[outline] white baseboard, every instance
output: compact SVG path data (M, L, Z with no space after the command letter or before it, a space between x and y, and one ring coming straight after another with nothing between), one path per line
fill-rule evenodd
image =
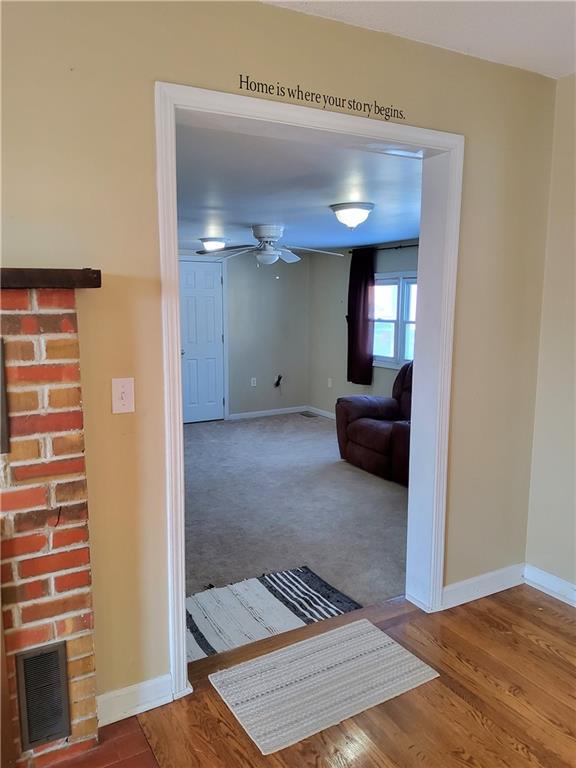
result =
M245 412L229 414L228 420L240 420L287 414L297 413L310 409L305 405L297 406L259 411L249 412Z
M186 688L183 690L179 692L173 694L173 699L176 700L183 698L193 693L194 691L193 687L189 684L188 684Z
M519 563L452 584L445 586L442 593L442 610L454 607L519 585L523 583L524 563Z
M560 578L529 564L522 563L510 566L459 582L445 586L442 595L442 611L519 585L524 583L572 606L576 606L576 585ZM418 604L407 595L407 599Z
M527 563L524 568L524 582L529 585L545 593L570 605L576 607L576 585Z
M148 680L144 682L106 693L97 697L97 706L99 726L103 726L149 710L173 701L171 676L169 674Z
M311 406L307 406L305 410L320 416L334 420L336 417L334 412L324 410Z
M414 605L418 608L427 613L435 612L434 610L424 603L419 599L407 592L405 596L406 600Z
M227 420L240 420L295 413L308 412L334 420L335 418L335 413L307 405L296 406L258 411L248 412L232 413L228 415Z

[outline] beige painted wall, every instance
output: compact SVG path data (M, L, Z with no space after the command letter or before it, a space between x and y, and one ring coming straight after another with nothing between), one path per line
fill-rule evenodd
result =
M308 405L334 413L336 397L353 393L390 395L397 370L378 367L374 369L374 383L370 388L347 383L347 334L346 313L350 254L344 250L342 259L318 254L303 256L299 263L288 265L280 262L270 268L257 268L254 257L247 254L229 261L227 280L229 343L229 406L232 414ZM381 250L378 255L376 269L381 272L417 269L417 247L394 250ZM283 375L281 388L274 388L273 383L278 373ZM253 376L258 381L255 388L249 383ZM328 378L332 379L332 388L328 388Z
M309 322L308 277L308 257L294 264L277 263L271 267L258 268L253 254L246 254L228 261L229 393L230 414L306 405L308 401L308 330ZM280 388L273 385L278 373L283 376ZM256 377L257 387L251 387L250 379Z
M238 73L265 80L281 80L320 91L399 105L410 124L465 134L466 145L456 317L448 488L446 579L449 583L524 560L551 138L555 83L547 78L391 36L255 3L3 3L3 263L22 266L90 266L103 269L103 288L79 296L93 564L99 692L108 691L168 672L166 545L159 266L154 143L154 81L163 80L238 93ZM114 376L135 376L137 413L113 417L110 411L110 379ZM279 35L291 55L278 55Z
M576 81L574 76L558 80L556 102L548 236L547 240L539 356L526 562L576 584L576 503L575 486L576 466L575 433L576 426L575 389L576 352L575 273L576 246L575 237L576 206L575 193L576 158L575 151L575 99Z
M347 380L347 325L346 318L350 256L348 251L342 259L315 253L310 260L310 320L309 405L333 413L337 397L349 394L390 395L398 371L390 368L375 367L372 386L351 385ZM417 270L417 247L379 251L376 264L376 272ZM328 378L332 378L332 389L328 387Z

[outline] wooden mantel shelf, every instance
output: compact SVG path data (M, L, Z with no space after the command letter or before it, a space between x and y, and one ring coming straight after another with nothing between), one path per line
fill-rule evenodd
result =
M1 267L0 272L0 288L5 289L63 288L74 289L97 288L101 287L101 271L89 268L77 269L42 268L11 268Z

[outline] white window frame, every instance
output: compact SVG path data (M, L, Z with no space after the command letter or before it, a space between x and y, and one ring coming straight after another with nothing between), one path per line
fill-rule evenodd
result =
M398 285L397 306L396 320L392 321L379 320L375 319L374 322L395 322L395 336L394 357L374 355L372 366L395 369L400 369L408 360L405 356L405 326L413 321L408 321L408 287L412 284L417 284L417 271L411 270L407 271L375 273L375 286L390 284Z

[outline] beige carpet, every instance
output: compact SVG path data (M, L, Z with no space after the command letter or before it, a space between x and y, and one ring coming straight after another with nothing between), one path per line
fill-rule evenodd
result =
M373 476L340 460L333 421L322 417L310 418L296 414L241 421L213 422L184 425L186 468L186 555L187 595L195 594L210 584L218 587L269 572L307 565L323 579L364 606L404 593L405 570L407 489Z
M231 668L210 675L209 679L239 722L263 754L270 754L294 744L367 709L389 700L437 677L438 673L365 619L300 642Z

